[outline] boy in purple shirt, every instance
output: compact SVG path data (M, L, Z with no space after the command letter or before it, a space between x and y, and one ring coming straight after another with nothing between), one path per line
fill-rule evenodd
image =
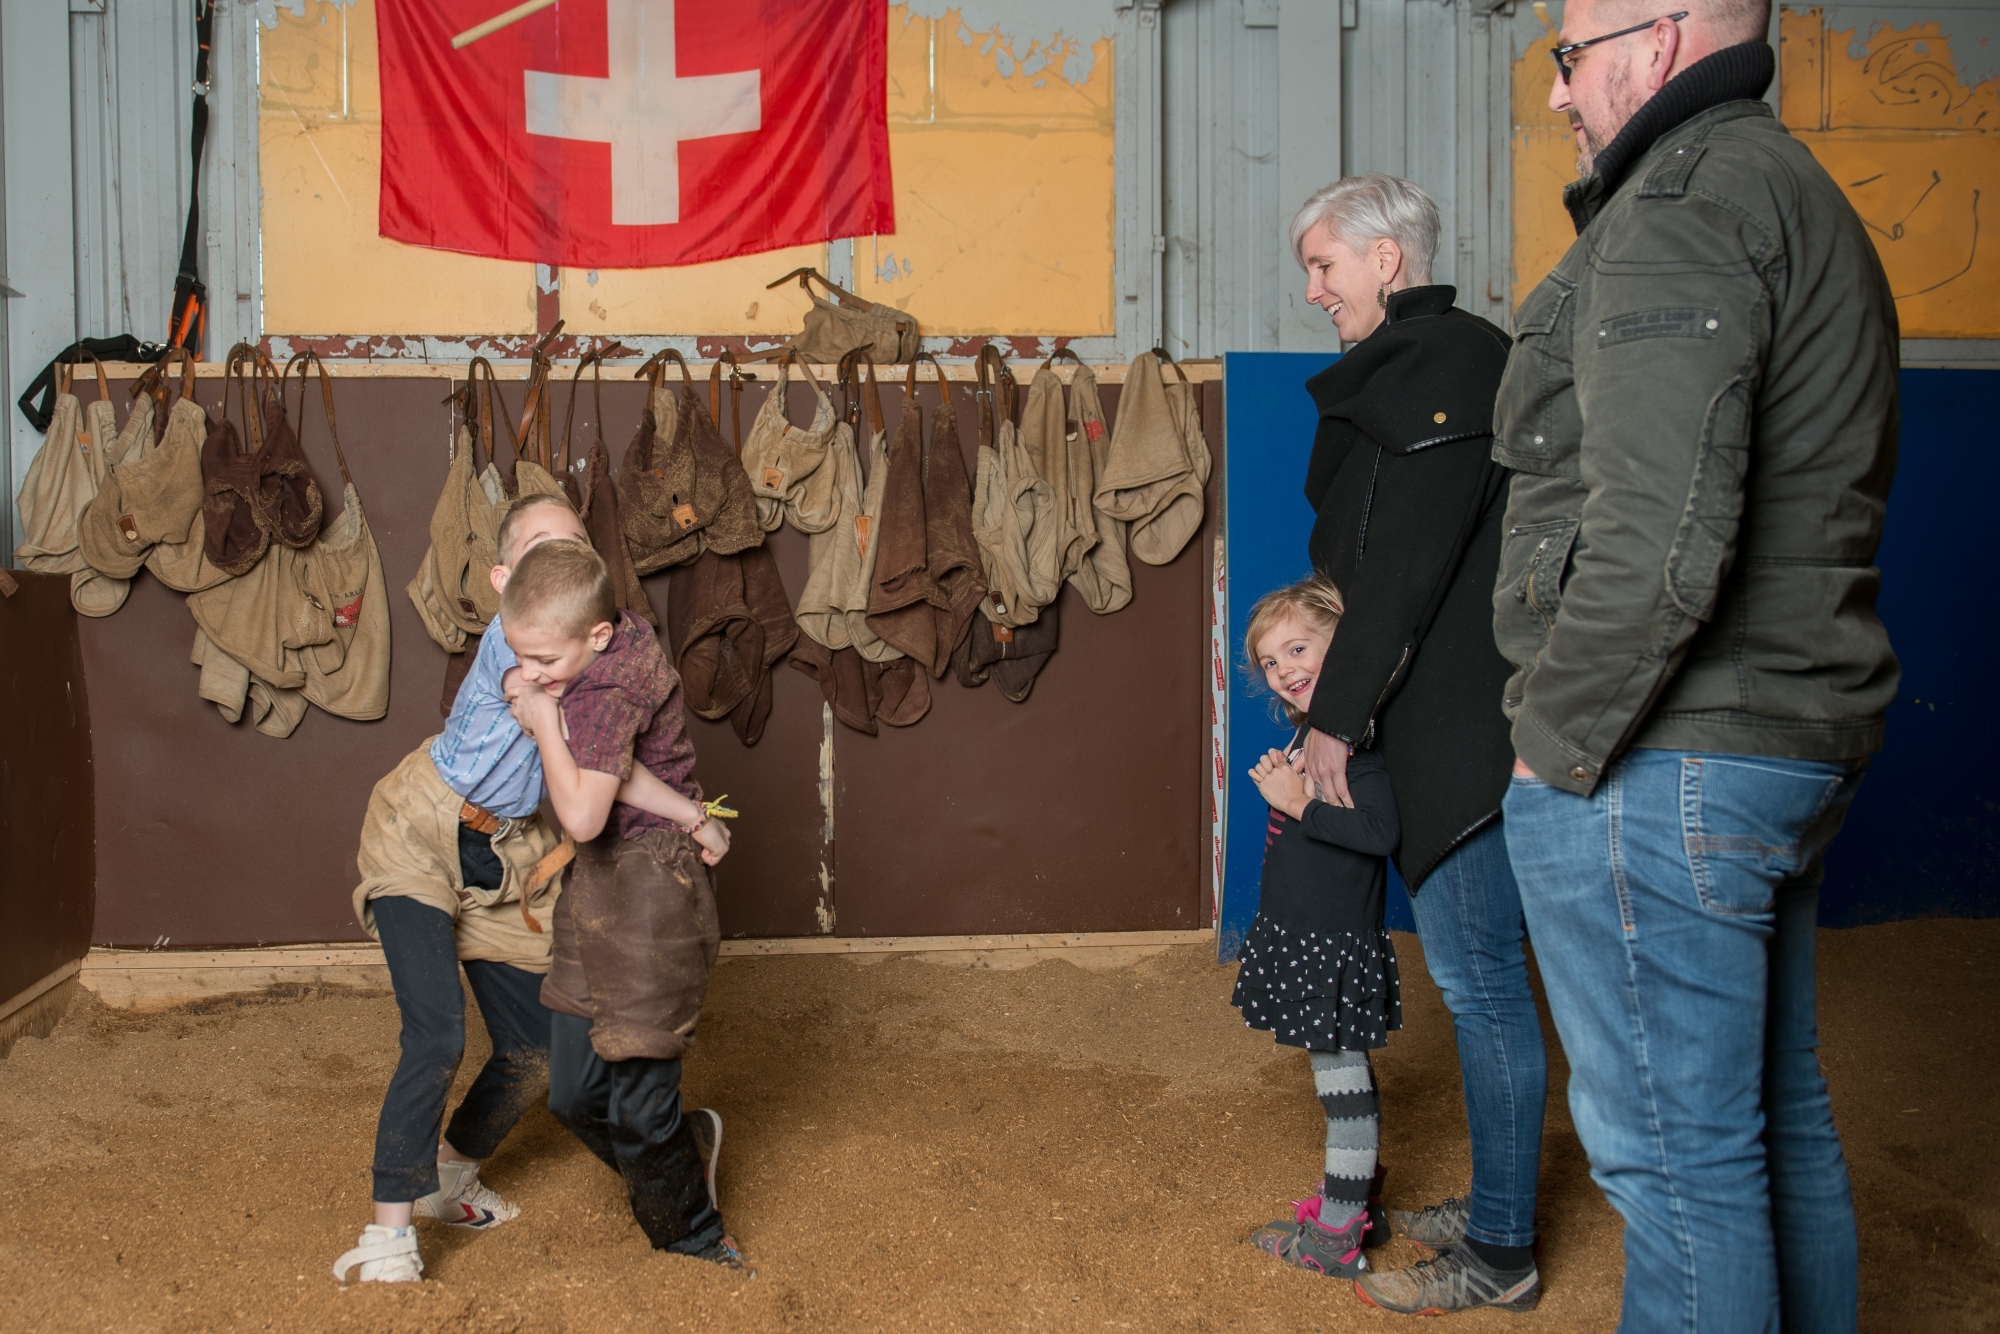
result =
M713 1189L721 1118L706 1109L682 1116L679 1058L692 1042L720 931L709 870L728 851L728 834L702 807L679 681L651 629L617 609L605 563L580 542L550 542L522 556L500 605L519 658L522 679L511 693L517 718L539 747L552 806L578 848L569 886L554 912L554 960L540 995L551 1010L550 1110L626 1182L634 1215L654 1247L738 1267L742 1258L725 1232ZM644 770L665 784L670 798L649 810L631 804L622 787Z
M401 1056L378 1121L373 1172L374 1221L333 1267L338 1279L358 1265L361 1281L415 1281L423 1271L413 1217L479 1230L512 1220L519 1209L479 1181L480 1162L497 1148L545 1086L550 1014L538 994L551 957L549 926L560 872L571 851L539 815L544 778L539 754L513 717L503 690L520 671L496 616L441 735L416 748L371 794L357 860L362 879L353 896L357 920L382 943L402 1021ZM501 521L492 584L503 592L518 555L552 539L587 540L580 519L562 496L538 495L518 499ZM461 964L491 1040L492 1055L445 1126L445 1104L465 1045ZM620 796L657 807L668 789L645 772Z

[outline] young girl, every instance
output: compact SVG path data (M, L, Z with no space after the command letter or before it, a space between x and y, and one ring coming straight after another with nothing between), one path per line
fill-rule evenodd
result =
M1253 608L1245 640L1248 657L1297 731L1286 753L1271 749L1250 773L1270 809L1258 913L1243 947L1233 1000L1250 1027L1272 1031L1277 1042L1308 1049L1317 1095L1327 1118L1323 1185L1313 1197L1297 1203L1296 1219L1274 1221L1254 1233L1251 1243L1287 1262L1323 1275L1351 1277L1368 1268L1361 1248L1387 1240L1380 1213L1379 1112L1368 1050L1385 1046L1388 1032L1402 1026L1394 949L1383 927L1386 858L1399 841L1399 825L1387 772L1378 754L1363 751L1350 757L1348 772L1352 809L1325 801L1302 772L1305 719L1318 674L1343 609L1338 589L1315 577L1266 595Z

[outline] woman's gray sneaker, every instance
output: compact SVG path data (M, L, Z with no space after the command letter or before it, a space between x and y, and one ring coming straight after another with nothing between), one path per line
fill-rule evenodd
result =
M1394 1233L1433 1250L1440 1251L1457 1244L1465 1235L1470 1213L1470 1200L1448 1198L1439 1204L1427 1206L1419 1211L1389 1210L1388 1218Z
M1365 1303L1385 1310L1416 1315L1437 1315L1490 1306L1519 1313L1534 1309L1539 1300L1539 1273L1533 1264L1523 1270L1504 1273L1493 1269L1461 1246L1400 1270L1366 1272L1355 1279L1357 1293Z

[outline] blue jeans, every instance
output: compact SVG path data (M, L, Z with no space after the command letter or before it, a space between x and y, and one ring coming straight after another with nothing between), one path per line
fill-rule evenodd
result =
M1525 923L1502 825L1496 822L1464 842L1436 866L1412 901L1428 969L1454 1019L1473 1164L1469 1237L1492 1245L1518 1247L1533 1244L1539 1160L1547 1086L1546 1053L1528 977L1524 948Z
M1806 1331L1835 1334L1856 1329L1857 1243L1847 1172L1816 1050L1813 944L1821 857L1844 817L1862 775L1859 766L1748 756L1636 750L1615 764L1590 798L1517 776L1503 804L1509 847L1554 1019L1571 1066L1570 1106L1597 1183L1626 1221L1622 1331Z
M439 1189L436 1162L440 1132L461 1153L482 1160L495 1152L526 1110L542 1099L546 1087L551 1013L539 1000L542 976L500 962L469 960L462 965L491 1041L491 1054L446 1127L443 1114L465 1044L465 1006L452 919L444 912L412 898L391 896L373 900L375 916L402 1023L399 1061L386 1093L378 1123L373 1171L373 1200L408 1203Z

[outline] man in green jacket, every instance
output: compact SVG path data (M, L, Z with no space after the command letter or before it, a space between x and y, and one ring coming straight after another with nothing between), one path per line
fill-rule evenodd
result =
M1849 806L1896 689L1899 669L1876 613L1876 551L1896 459L1898 332L1893 300L1871 241L1834 182L1759 100L1774 74L1766 0L1568 0L1549 106L1571 118L1583 175L1564 192L1579 238L1522 305L1496 411L1494 459L1514 470L1495 605L1496 642L1516 669L1504 695L1518 761L1503 809L1508 846L1555 1021L1571 1066L1570 1104L1596 1180L1627 1221L1622 1331L1853 1331L1856 1321L1856 1235L1847 1173L1816 1053L1812 949L1822 856Z

